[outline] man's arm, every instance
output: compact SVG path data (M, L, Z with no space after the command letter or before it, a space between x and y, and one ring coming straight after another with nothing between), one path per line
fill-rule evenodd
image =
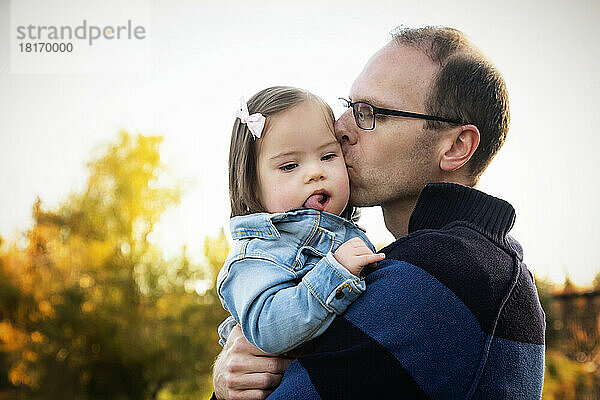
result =
M284 358L271 356L264 353L247 341L238 325L232 331L222 351L215 362L213 373L213 385L215 393L214 398L220 400L229 400L264 399L278 386L287 367L293 360Z

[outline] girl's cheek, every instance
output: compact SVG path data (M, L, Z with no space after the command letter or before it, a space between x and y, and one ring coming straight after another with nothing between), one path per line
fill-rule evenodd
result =
M286 186L282 185L277 188L279 189L273 194L276 196L276 202L281 210L281 212L286 211L289 209L298 207L297 200L297 194L291 190L291 185Z

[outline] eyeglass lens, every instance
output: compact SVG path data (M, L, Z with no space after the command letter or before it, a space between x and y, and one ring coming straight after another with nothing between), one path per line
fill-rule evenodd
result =
M355 103L353 106L353 111L356 123L360 128L370 130L368 129L373 129L374 117L373 108L369 104L363 103Z

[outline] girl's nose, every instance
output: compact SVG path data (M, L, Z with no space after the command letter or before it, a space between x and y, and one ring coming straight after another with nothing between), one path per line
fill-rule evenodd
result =
M314 166L305 176L305 183L310 183L319 181L325 179L325 175L322 169L318 167Z

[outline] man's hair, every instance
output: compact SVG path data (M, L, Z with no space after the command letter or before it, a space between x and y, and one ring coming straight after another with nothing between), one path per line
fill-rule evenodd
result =
M259 200L258 179L258 144L261 139L254 139L246 124L242 123L237 117L233 126L230 146L229 161L229 189L231 208L231 217L266 211ZM293 87L283 86L274 86L260 91L251 97L246 103L250 114L259 113L264 114L266 121L262 135L268 132L269 118L276 114L287 110L307 100L313 101L322 108L325 118L331 123L332 131L335 118L333 112L327 103L319 97L305 90Z
M501 75L494 65L483 56L479 50L472 45L461 31L446 27L434 27L412 28L399 27L392 31L392 40L395 44L409 46L421 50L435 63L439 64L440 68L427 96L425 107L428 114L459 120L475 125L480 133L480 144L467 164L474 184L478 181L481 175L505 141L509 126L510 117L508 95L505 83ZM440 129L448 124L436 121L426 121L425 129Z

